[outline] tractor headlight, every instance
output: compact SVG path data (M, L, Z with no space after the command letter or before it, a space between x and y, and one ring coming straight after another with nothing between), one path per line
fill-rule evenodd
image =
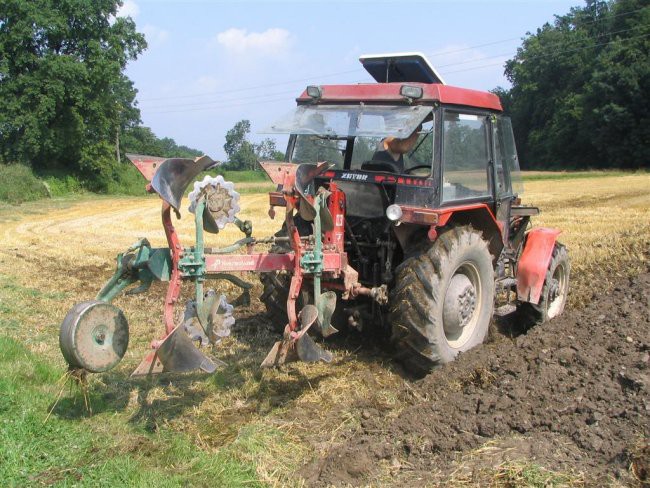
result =
M391 204L393 205L389 205L386 209L386 217L390 220L394 222L399 220L402 216L403 212L400 206L396 204Z
M402 85L400 89L400 95L408 99L419 99L423 97L423 88L418 86Z
M307 86L306 91L308 96L316 100L320 99L322 96L322 91L321 87L317 86L309 85L311 86Z

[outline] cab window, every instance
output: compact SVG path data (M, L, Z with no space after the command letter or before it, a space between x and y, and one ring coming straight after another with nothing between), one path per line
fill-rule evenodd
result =
M495 164L497 189L497 197L503 197L515 194L520 195L523 191L516 148L510 118L503 116L497 116L494 126L494 132Z
M431 174L431 170L433 155L433 141L434 137L433 130L433 119L422 123L417 141L412 150L404 155L404 170L411 175L427 176ZM351 163L351 169L360 169L365 162L371 161L376 151L381 150L381 144L384 137L369 137L357 136L354 141Z
M479 115L450 111L445 111L443 119L443 180L442 195L444 201L458 200L490 196L490 187L488 175L489 150L488 145L488 117L484 115Z

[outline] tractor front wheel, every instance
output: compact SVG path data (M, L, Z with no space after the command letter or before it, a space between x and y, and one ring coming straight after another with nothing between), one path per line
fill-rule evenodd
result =
M405 260L397 269L395 285L390 294L390 309L392 328L392 341L397 353L397 358L414 374L426 374L437 365L451 361L460 353L468 350L483 342L487 334L493 311L494 297L494 270L488 246L481 234L470 226L454 228L440 235L436 241L425 250Z

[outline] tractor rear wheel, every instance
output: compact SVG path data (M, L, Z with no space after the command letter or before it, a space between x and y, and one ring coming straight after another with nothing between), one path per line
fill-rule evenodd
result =
M414 374L426 374L437 365L452 361L457 355L482 343L487 335L494 304L494 269L487 243L478 231L469 226L453 228L439 236L437 240L426 249L407 259L398 267L394 286L390 293L390 315L392 326L392 340L399 360Z
M287 309L287 304L290 281L290 275L284 272L274 271L275 272L261 273L260 278L263 287L263 291L260 299L264 304L273 330L282 334L288 322ZM271 252L277 252L272 250Z
M565 246L556 242L547 271L539 302L538 304L534 304L526 302L521 303L518 308L518 312L527 326L532 326L546 322L558 316L563 312L566 302L568 293L570 270L570 264L567 250Z

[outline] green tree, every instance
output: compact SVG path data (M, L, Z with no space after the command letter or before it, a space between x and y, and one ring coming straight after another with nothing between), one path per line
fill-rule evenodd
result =
M120 146L124 153L131 153L165 157L183 157L192 158L204 154L202 151L179 145L172 138L157 138L150 128L142 126L128 128L122 135L120 141Z
M115 175L115 135L139 123L139 111L134 107L135 90L132 83L124 74L126 64L137 57L146 47L144 37L136 31L134 22L129 18L115 18L120 0L3 0L0 6L0 162L25 162L38 170L59 167L66 168L104 185Z
M496 90L504 102L504 107L511 115L523 167L600 167L605 166L640 167L649 165L650 112L650 42L649 38L650 8L646 0L617 0L609 2L588 0L585 6L573 8L568 14L556 17L553 24L546 24L525 38L515 57L506 63L506 74L513 87L507 92L502 89Z
M284 159L284 154L277 150L275 141L271 139L267 138L263 140L258 144L252 143L248 139L251 129L249 120L241 120L234 125L227 133L225 137L226 141L224 145L224 149L228 157L227 166L232 169L239 170L258 170L257 160L276 159L280 160Z

